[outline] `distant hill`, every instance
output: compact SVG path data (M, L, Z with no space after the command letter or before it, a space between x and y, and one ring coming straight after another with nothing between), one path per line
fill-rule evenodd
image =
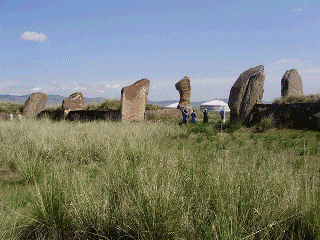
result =
M180 101L178 100L168 100L164 101L148 101L148 103L153 104L160 106L165 107L169 105ZM191 107L194 108L200 108L200 105L203 103L210 101L211 100L205 100L207 101L203 101L191 102ZM220 99L220 100L225 102L228 103L228 99Z
M0 101L3 102L15 102L23 104L25 103L29 96L27 95L20 96L12 95L0 95ZM58 95L48 95L48 98L46 106L51 106L60 105L62 102L66 97ZM163 101L148 101L149 104L153 104L164 107L179 101L180 100L165 100ZM97 98L89 98L85 97L85 104L94 103L99 103L106 100L107 99L99 97ZM202 103L210 101L211 99L209 100L203 101L191 102L191 104L192 108L199 108ZM228 103L228 99L219 99L221 100L227 103ZM264 105L265 104L271 103L269 102L263 101Z
M24 104L27 99L28 99L29 95L18 96L14 95L0 95L0 101L3 102L14 102ZM61 105L62 103L62 102L66 97L58 95L48 95L47 103L46 106L50 106ZM86 104L91 103L99 103L105 100L105 99L100 97L98 98L88 98L84 97L85 101Z

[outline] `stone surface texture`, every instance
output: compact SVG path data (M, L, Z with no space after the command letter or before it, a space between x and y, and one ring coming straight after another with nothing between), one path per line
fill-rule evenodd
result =
M150 83L151 82L147 79L142 79L129 86L122 88L121 93L121 120L130 122L135 121L144 121L146 104L147 104L147 100Z
M62 105L62 109L64 112L64 116L66 117L70 111L83 110L85 110L85 104L83 95L81 92L77 92L73 94L72 94L67 98L63 100Z
M261 66L254 67L247 70L241 74L232 87L230 92L228 105L230 109L230 121L240 120L243 125L249 120L250 114L255 104L260 104L262 99L264 90L263 89L265 77L264 70L264 65L259 65Z
M320 130L320 103L294 103L292 104L256 104L253 109L251 113L252 118L247 123L248 127L258 123L265 118L270 118L275 125L278 126L293 128L298 129L309 129Z
M47 100L47 95L39 92L35 92L37 93L32 93L26 101L23 107L23 115L36 115L42 111L45 108Z
M293 96L303 96L303 90L302 79L297 70L295 69L290 69L292 70L287 70L283 77L282 76L281 85L281 93L282 97Z
M185 76L185 77L175 84L176 89L179 91L180 97L179 105L181 105L185 107L189 107L191 106L190 101L191 91L190 80L189 76Z

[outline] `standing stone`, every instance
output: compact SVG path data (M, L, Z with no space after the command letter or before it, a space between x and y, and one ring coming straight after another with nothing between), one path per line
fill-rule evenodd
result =
M262 65L249 69L242 73L236 81L230 91L229 100L228 104L230 109L230 121L240 120L243 125L248 119L250 113L253 107L256 103L260 104L262 99L264 90L263 89L265 77L264 71L264 67L265 66Z
M63 100L62 105L62 109L64 112L64 117L66 117L70 111L81 110L85 110L85 104L83 95L81 92L77 92L73 94L72 94L67 98Z
M47 95L39 92L35 92L37 93L32 93L26 101L23 107L23 115L36 115L42 111L45 107L47 100Z
M180 97L179 105L181 105L185 107L189 107L191 106L190 102L191 88L190 84L190 80L189 76L185 76L184 78L175 84L176 89L179 91Z
M281 94L283 98L289 96L303 96L303 88L302 81L301 77L296 69L290 69L292 70L287 70L283 77L282 76L281 85Z
M144 119L145 111L150 83L151 82L147 79L142 79L129 86L127 86L121 89L121 120L124 121L143 121Z

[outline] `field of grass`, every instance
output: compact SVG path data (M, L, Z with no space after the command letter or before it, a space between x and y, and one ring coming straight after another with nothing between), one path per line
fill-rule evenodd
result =
M320 94L309 94L311 95L297 96L288 96L283 98L275 99L273 102L273 104L284 104L301 103L320 103Z
M211 113L209 123L204 126L201 122L201 114L198 110L199 123L186 125L169 123L53 122L46 119L39 121L24 118L21 122L0 121L0 239L181 239L320 239L320 163L319 132L282 129L270 129L264 132L257 132L255 128L242 128L226 123L222 133L217 115Z

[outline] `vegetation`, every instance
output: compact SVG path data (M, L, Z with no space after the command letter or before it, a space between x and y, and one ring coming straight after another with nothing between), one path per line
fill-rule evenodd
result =
M86 108L86 110L99 110L103 111L114 110L120 110L121 104L121 100L117 99L108 99L100 103L89 103ZM164 108L154 104L147 104L146 106L146 110L153 110L162 109Z
M275 99L273 102L273 104L284 104L301 103L320 103L320 94L309 94L311 95L299 96L290 96L283 98Z
M86 109L87 110L98 110L102 111L115 110L120 110L121 102L121 100L117 99L108 99L100 103L91 103L87 104Z
M153 110L164 109L164 107L159 106L155 104L148 104L147 102L146 106L146 110Z
M72 122L53 122L46 119L39 121L25 119L20 122L0 122L0 134L1 138L0 151L0 239L268 239L320 239L320 188L319 163L320 151L319 147L320 133L316 132L284 129L276 130L272 128L258 134L255 128L246 128L234 126L227 122L222 129L217 114L210 113L210 122L203 126L200 113L198 124L139 123L93 122L88 123Z
M46 111L53 111L51 112L56 111L62 110L62 105L60 104L56 104L58 105L52 105L48 106L43 110Z
M6 102L0 102L0 111L2 111L12 113L20 113L22 112L23 104L18 103Z

